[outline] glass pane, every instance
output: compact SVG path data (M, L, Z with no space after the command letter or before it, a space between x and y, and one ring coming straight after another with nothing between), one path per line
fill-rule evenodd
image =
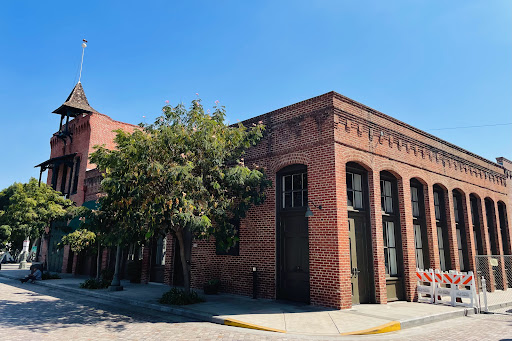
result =
M435 218L438 220L442 219L441 218L440 208L439 206L435 206Z
M384 213L385 211L385 206L384 201L385 203L385 198L383 195L381 198L381 209Z
M415 241L415 246L417 249L421 249L422 247L422 242L421 229L420 225L414 225Z
M388 249L385 249L384 252L385 260L385 264L386 274L389 274L389 260Z
M444 244L443 237L442 229L441 227L437 227L438 241L438 246L440 250L444 248Z
M419 203L417 202L413 202L412 204L413 216L415 217L419 217L420 215L419 207Z
M463 258L463 251L461 250L458 251L459 261L460 271L465 271L464 263Z
M474 241L475 249L477 256L478 254L478 250L479 250L477 242L477 234L476 230L473 231L474 237L473 235Z
M354 206L353 204L353 200L354 192L352 191L348 191L347 194L347 205L348 207L352 207Z
M303 174L303 188L306 189L307 189L308 184L307 179L307 173L303 173L302 176Z
M440 249L439 248L440 263L441 269L442 271L446 271L446 265L444 253L444 250Z
M439 206L439 194L438 192L434 192L434 205Z
M355 191L354 194L354 208L360 209L363 208L363 201L362 192L358 191Z
M461 230L460 229L456 229L457 241L459 251L460 250L462 249L461 232Z
M346 176L347 191L348 189L352 189L354 188L353 185L353 174L351 173L347 173Z
M388 196L392 196L392 191L391 182L387 181L385 181L385 195Z
M394 248L389 248L389 259L390 275L397 275L397 268L396 249Z
M308 203L308 192L309 191L306 190L302 191L303 199L303 206L306 206Z
M424 269L423 258L423 250L421 249L416 249L416 264L417 268L422 269Z
M293 190L301 190L302 188L302 174L294 174L293 177Z
M387 247L388 245L387 231L387 227L386 222L383 222L383 237L384 247Z
M362 189L362 176L359 174L354 174L353 177L353 181L354 189L358 191L361 191Z
M283 208L288 208L292 207L292 202L291 193L284 193L283 196Z
M386 223L387 231L388 243L388 247L394 247L396 246L395 241L395 236L394 223L392 222L388 222Z
M388 213L393 213L393 202L391 197L385 197L385 212Z
M294 191L293 194L293 207L301 207L303 206L302 201L302 191Z
M418 189L415 187L411 187L411 200L415 202L419 201L418 200Z
M286 175L288 176L283 176L283 180L284 186L283 190L285 191L289 191L292 190L292 176L290 175Z

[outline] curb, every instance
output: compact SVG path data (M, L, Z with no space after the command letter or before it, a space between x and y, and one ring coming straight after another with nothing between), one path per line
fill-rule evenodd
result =
M273 332L282 333L286 333L286 331L284 330L276 329L268 327L260 326L258 325L245 322L234 319L226 318L228 319L224 319L224 325L226 325L243 328L260 330Z
M391 321L391 322L375 327L363 330L343 333L339 334L344 336L351 335L365 335L376 334L392 332L401 330L401 323L398 321Z
M203 321L217 324L249 329L280 333L287 333L287 331L258 325L230 318L224 318L195 310L144 302L140 301L109 296L109 295L89 290L65 286L51 283L46 283L49 281L38 281L34 283L38 285L91 297L99 298L105 301L122 304L134 307L141 307L153 310L192 318ZM462 309L459 311L455 311L401 321L392 321L382 325L363 330L342 333L338 334L342 336L355 335L369 335L374 334L387 333L432 323L447 319L455 318L475 314L475 309ZM19 276L11 276L0 272L0 277L17 280Z

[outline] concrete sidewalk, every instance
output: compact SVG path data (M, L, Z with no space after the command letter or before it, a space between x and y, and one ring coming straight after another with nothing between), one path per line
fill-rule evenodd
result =
M226 294L212 295L202 295L206 302L185 306L169 306L158 303L159 298L171 288L161 284L134 284L122 280L125 291L113 292L105 290L94 290L80 289L79 285L86 277L74 277L69 274L61 274L63 279L40 281L35 284L103 299L110 303L128 305L181 315L205 321L241 327L285 333L321 335L362 334L385 332L397 330L474 313L473 309L409 302L396 302L385 305L373 304L355 306L348 310L340 310L262 299L252 299L247 297ZM0 276L13 279L21 278L28 274L29 270L17 270L18 264L3 264Z

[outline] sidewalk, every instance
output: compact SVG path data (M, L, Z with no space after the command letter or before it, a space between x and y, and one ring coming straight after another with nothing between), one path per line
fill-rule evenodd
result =
M206 302L185 306L171 306L159 304L158 300L170 287L160 284L133 284L123 280L124 291L112 292L105 290L94 290L80 289L79 285L86 277L74 277L69 274L61 274L62 279L41 281L36 284L79 294L100 298L111 303L151 309L220 324L285 333L319 335L364 334L388 332L474 313L472 308L466 311L465 308L409 302L396 302L385 305L374 304L358 305L348 310L340 310L262 299L253 299L246 297L226 294L212 295L202 295ZM29 270L17 270L18 264L3 264L0 276L13 279L21 278L28 274Z

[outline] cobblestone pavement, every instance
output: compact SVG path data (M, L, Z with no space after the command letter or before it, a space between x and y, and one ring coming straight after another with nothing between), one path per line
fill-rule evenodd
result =
M328 337L282 334L250 330L196 321L183 317L147 310L143 311L106 304L97 299L61 292L54 292L49 288L27 284L22 285L18 282L0 277L0 340L140 340L322 340L368 340L512 340L512 317L480 315L454 319L387 334L362 336L340 337Z

